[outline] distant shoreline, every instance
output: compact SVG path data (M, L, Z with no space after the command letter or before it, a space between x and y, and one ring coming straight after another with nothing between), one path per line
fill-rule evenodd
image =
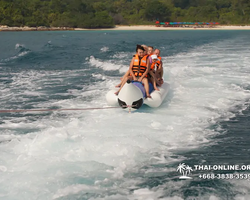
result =
M59 27L16 27L0 26L0 31L75 31L87 31L92 30L90 31L97 30L166 30L214 30L250 30L250 25L242 26L234 26L236 25L228 26L223 25L207 26L199 26L179 27L157 27L154 25L130 25L132 26L124 25L118 25L113 28L109 28L89 29L79 28Z
M221 25L209 26L200 27L196 26L182 27L157 27L154 25L134 25L128 26L118 25L114 28L110 29L95 29L98 30L197 30L195 29L200 30L250 30L250 25L248 26L227 26ZM76 28L75 30L89 30L89 29L80 29Z
M24 27L15 27L1 26L0 24L0 31L55 31L70 30L75 30L74 28L64 27L26 27L28 26Z

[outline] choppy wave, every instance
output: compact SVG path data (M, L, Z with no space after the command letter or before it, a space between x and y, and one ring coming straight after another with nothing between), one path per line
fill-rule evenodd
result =
M21 57L23 57L31 52L31 50L29 50L29 49L24 46L26 45L20 44L17 43L15 47L15 48L18 52L17 54L8 58L0 60L1 63L2 61L2 64L15 60Z
M105 47L103 47L100 49L102 52L106 52L109 51L109 47L103 46Z
M129 65L127 66L123 64L120 64L114 61L113 62L111 61L112 60L108 61L97 59L93 56L89 56L91 57L86 59L90 64L91 66L95 67L100 68L106 71L119 71L119 73L124 73L128 70L129 66Z

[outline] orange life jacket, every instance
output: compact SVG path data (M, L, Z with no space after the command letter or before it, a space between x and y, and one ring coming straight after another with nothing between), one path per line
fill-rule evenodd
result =
M161 58L162 57L158 56L158 60L155 62L152 61L151 68L149 69L154 70L155 68L155 64L157 66L157 70L158 68L161 63Z
M136 53L133 65L132 70L137 78L139 76L141 77L147 69L147 61L148 55L146 55L142 58L140 59L138 55ZM148 75L144 76L147 77L147 76Z

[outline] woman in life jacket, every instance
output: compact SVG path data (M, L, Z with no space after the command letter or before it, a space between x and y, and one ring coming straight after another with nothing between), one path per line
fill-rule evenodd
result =
M136 52L137 52L138 47L142 46L144 48L145 52L145 54L148 54L150 56L153 54L154 49L155 48L151 46L147 46L144 44L141 45L137 44L136 48ZM114 87L121 87L122 83L126 77L127 78L130 74L129 68L128 70L121 79L121 82L117 85ZM149 59L150 63L152 63L152 61L151 57L148 58L150 59L150 61ZM136 53L135 55L132 56L135 57Z
M145 51L145 54L151 55L153 51L153 49L150 50L150 47L149 47L145 45L137 45L136 50L136 54L139 47L143 47ZM127 81L127 77L130 76L130 70L128 69L124 76L121 78L121 82L117 85L114 87L121 87L122 83L125 81L126 83L125 78ZM133 55L133 57L137 56L135 55L137 54Z
M147 97L147 98L151 98L150 94L149 93L149 86L147 76L150 67L149 65L149 61L147 53L142 45L137 45L137 49L136 47L137 52L133 57L130 64L129 72L130 72L129 76L123 78L122 83L120 88L115 94L119 95L118 94L119 92L128 79L131 80L142 82L144 85Z

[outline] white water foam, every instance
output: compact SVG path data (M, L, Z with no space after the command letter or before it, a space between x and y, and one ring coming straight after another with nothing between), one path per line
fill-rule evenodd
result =
M1 92L0 101L2 102L0 107L2 109L6 108L9 104L9 102L15 103L16 102L21 102L22 105L17 105L21 107L25 104L30 97L40 97L46 99L48 95L46 89L52 88L56 86L64 86L67 79L71 79L77 77L82 74L87 70L83 69L81 70L77 70L73 72L65 70L63 71L51 71L41 70L37 71L37 70L24 71L17 73L10 73L11 77L11 81L7 86L4 82L0 83ZM60 94L61 96L66 95L73 94L70 89L67 94ZM39 102L34 102L36 108L38 108L40 104ZM41 104L41 108L45 108L43 104ZM80 91L76 94L79 95ZM4 81L4 78L0 79ZM6 78L8 81L10 78ZM105 79L105 77L102 78Z
M4 63L7 62L17 59L26 55L31 52L29 49L25 49L25 51L22 51L17 54L17 55L4 59L0 60L0 61ZM21 44L16 43L18 44L15 45L15 49L17 50L20 49L25 48L25 45Z
M177 182L170 180L166 183L152 188L140 188L139 184L144 182L146 177L153 177L160 173L166 174L177 169L162 167L154 168L149 165L166 164L180 161L184 158L179 156L172 157L176 151L196 148L210 141L210 137L218 133L208 128L219 120L225 120L233 116L235 106L244 104L245 100L250 97L249 91L244 88L247 84L250 60L248 49L241 49L242 41L238 41L225 41L221 43L205 45L187 53L165 58L164 67L165 73L164 77L171 85L171 91L161 107L156 109L144 109L133 114L128 114L119 109L67 112L55 112L51 115L41 117L33 122L24 115L21 120L10 119L0 125L2 142L0 148L0 189L1 199L89 199L93 200L102 199L172 199L184 199L177 194L170 196L172 190L176 191L188 182L182 181ZM106 106L105 95L109 88L120 81L105 76L102 81L82 90L74 91L76 98L57 101L40 102L38 107L59 106L66 108L101 106ZM127 69L127 66L114 64L91 57L88 62L93 66L105 70ZM32 129L36 130L24 135L16 135L16 129ZM241 60L237 53L232 53L227 61L227 54L230 49L241 52ZM220 198L210 194L202 199L216 200ZM18 85L22 80L16 79L13 84ZM32 88L27 79L25 85ZM90 100L82 100L86 97L90 97Z
M17 43L15 46L15 49L21 48L26 47L24 46L26 45Z
M120 62L120 63L116 61L103 61L99 59L97 59L93 56L89 56L91 57L88 59L87 59L91 66L95 67L100 68L107 71L116 71L116 70L120 72L118 73L125 73L129 68L129 64L130 64L128 61L128 65L125 65Z
M24 51L22 52L21 52L16 55L6 59L2 60L3 62L7 62L17 59L26 55L31 51Z
M104 46L103 48L102 46L101 50L100 48L101 52L105 52L109 51L109 47Z

